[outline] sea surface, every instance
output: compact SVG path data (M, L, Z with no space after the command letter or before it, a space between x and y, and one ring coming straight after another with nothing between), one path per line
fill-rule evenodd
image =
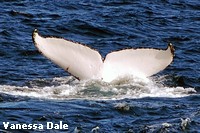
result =
M10 133L23 132L49 132L53 133L62 132L79 133L77 132L87 133L91 132L98 133L157 133L200 132L200 0L156 0L152 1L144 0L101 0L95 1L85 0L81 1L75 0L31 0L0 0L0 111L0 132ZM136 48L140 47L149 48L157 48L166 49L168 43L173 43L175 50L175 55L173 63L163 71L145 80L134 78L123 80L119 80L114 83L107 83L100 81L79 81L54 64L38 52L33 43L32 38L32 31L37 28L40 34L44 36L56 36L84 44L97 50L101 53L104 58L107 53L113 51L128 48ZM45 129L22 129L14 130L10 128L4 129L3 121L12 124L43 124ZM58 123L61 121L69 126L67 130L47 129L47 122Z

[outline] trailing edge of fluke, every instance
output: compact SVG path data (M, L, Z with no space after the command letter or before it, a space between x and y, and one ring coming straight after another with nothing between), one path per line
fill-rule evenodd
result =
M163 70L173 61L174 53L174 49L171 43L168 45L167 49L140 48L134 49L126 49L109 53L106 56L103 60L99 52L84 45L61 38L57 37L43 37L39 35L37 29L35 29L32 35L33 41L36 47L43 55L62 68L75 77L80 80L95 79L101 79L106 82L110 82L120 77L133 75L134 76L148 77L157 73Z

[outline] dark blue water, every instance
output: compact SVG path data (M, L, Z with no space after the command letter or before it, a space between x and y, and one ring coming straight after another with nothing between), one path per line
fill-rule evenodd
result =
M182 0L178 1L166 0L147 1L143 0L139 1L124 1L120 0L116 1L64 1L58 0L47 1L43 0L39 1L17 0L1 0L0 5L0 115L0 132L8 132L82 132L170 132L200 132L200 53L200 2L197 0ZM166 69L160 73L154 76L149 78L149 81L141 81L138 79L127 81L122 81L115 85L92 81L86 82L82 82L78 81L48 60L39 53L34 46L32 40L32 32L36 27L43 36L48 35L57 36L85 44L98 50L104 56L111 51L134 47L142 47L167 48L167 43L171 42L175 48L175 58L172 64ZM59 123L60 120L69 125L69 130L47 130L46 127L42 130L37 129L21 130L4 129L3 122L33 124L42 124L45 126L47 122Z

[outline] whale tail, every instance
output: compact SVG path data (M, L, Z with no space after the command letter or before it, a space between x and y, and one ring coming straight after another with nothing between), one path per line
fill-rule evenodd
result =
M121 76L126 75L141 75L147 77L155 74L166 68L173 60L174 54L174 49L171 43L168 45L167 49L137 48L139 49L128 49L117 51L112 52L107 55L103 61L102 56L97 51L84 45L57 37L43 37L39 35L37 30L35 29L32 36L34 44L41 54L42 54L56 64L75 77L80 80L93 79L101 79L104 81L109 82Z

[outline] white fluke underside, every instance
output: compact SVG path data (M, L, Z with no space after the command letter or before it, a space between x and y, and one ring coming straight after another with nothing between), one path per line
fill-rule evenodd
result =
M107 55L103 61L101 56L98 51L92 49L84 45L63 39L64 38L50 37L43 37L38 34L37 30L34 30L33 35L33 40L35 45L40 52L49 59L75 77L80 80L93 79L102 79L103 81L110 82L120 77L134 75L132 76L148 77L155 74L164 69L173 61L174 51L172 44L169 44L166 50L145 48L131 49L127 49L119 51L112 52Z

